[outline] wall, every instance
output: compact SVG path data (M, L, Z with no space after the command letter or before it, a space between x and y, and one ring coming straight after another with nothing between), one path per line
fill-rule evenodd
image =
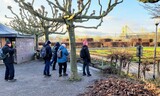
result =
M16 61L17 64L32 60L34 55L34 39L32 38L16 38L16 54L17 52L16 57L17 58Z

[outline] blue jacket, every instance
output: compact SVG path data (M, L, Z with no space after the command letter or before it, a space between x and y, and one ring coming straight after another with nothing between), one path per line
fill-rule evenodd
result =
M67 57L69 54L67 50L64 46L60 46L58 50L62 50L62 57L61 58L57 58L57 62L60 63L68 62L67 61Z

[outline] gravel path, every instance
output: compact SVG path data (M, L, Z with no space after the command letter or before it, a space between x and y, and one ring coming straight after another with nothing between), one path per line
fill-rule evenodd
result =
M43 73L44 63L43 61L33 61L29 62L21 64L16 64L15 67L15 78L18 80L15 82L8 82L4 80L4 75L5 67L4 65L0 65L0 96L77 96L77 95L86 91L86 87L93 83L96 79L100 79L102 77L100 74L99 70L92 68L90 68L91 73L92 75L91 77L83 76L82 75L82 65L80 64L78 64L78 72L80 77L81 75L82 80L77 82L72 82L68 80L69 76L65 77L58 77L58 70L54 71L51 71L51 77L44 77L42 73ZM68 64L67 73L70 74L70 66L68 62ZM58 69L58 66L55 67Z

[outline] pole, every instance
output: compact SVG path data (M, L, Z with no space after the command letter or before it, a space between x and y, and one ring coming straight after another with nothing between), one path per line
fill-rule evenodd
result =
M139 56L139 60L138 71L138 78L140 78L140 68L141 60L141 56Z
M153 79L155 79L155 71L156 59L156 53L157 41L157 37L158 25L159 23L154 24L156 25L156 31L155 38L154 51L154 58L153 71Z
M104 66L103 55L102 57L102 66L101 64L102 68ZM101 48L103 51L103 46Z
M141 47L140 44L138 50L139 50L139 54L138 58L139 56L139 60L138 71L138 78L140 78L140 71L141 59Z

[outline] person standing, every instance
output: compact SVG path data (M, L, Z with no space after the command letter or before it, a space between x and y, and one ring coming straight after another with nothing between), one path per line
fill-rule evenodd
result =
M46 44L45 42L44 46L46 49L45 48L46 52L46 56L44 57L45 63L44 72L42 73L46 76L51 76L50 71L50 66L51 62L50 62L52 55L51 46L50 48L51 44L50 46L51 42L50 41L46 41Z
M54 64L52 66L52 70L56 70L56 69L55 66L56 68L57 58L57 52L60 46L60 43L58 41L53 48L53 54L51 64Z
M63 76L67 76L69 75L66 73L67 67L68 56L69 54L66 48L66 45L64 44L62 44L59 48L57 52L57 59L59 66L59 77L61 77L62 75L62 69L63 69ZM62 56L59 56L60 55ZM63 68L62 68L62 67L63 67Z
M6 68L5 73L5 78L3 78L7 81L11 81L12 82L16 81L16 79L14 79L15 72L14 65L14 59L13 55L15 51L16 50L12 48L12 45L10 41L8 40L6 40L6 44L5 45L2 49L4 54L6 54L6 58L3 59L3 63L4 62Z
M84 64L83 65L83 76L86 76L86 74L85 69L87 72L87 76L92 76L91 75L89 69L89 64L91 61L90 55L88 47L88 42L85 40L83 43L82 50L81 48L80 56L83 60Z

